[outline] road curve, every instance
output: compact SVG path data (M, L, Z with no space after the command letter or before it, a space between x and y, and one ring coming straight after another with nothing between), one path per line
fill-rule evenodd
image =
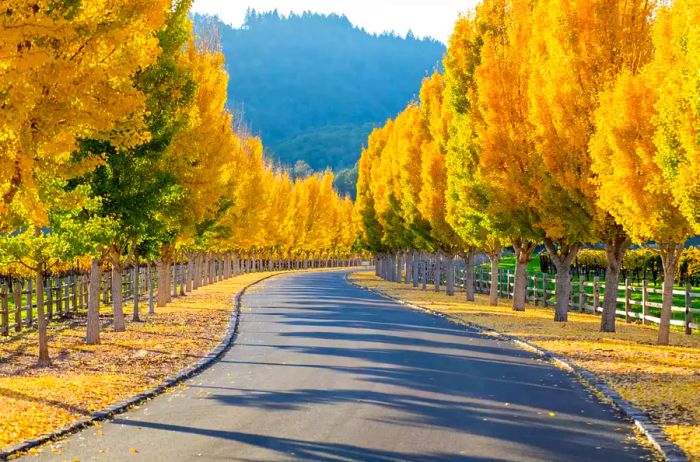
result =
M280 460L344 461L632 461L651 457L651 452L635 443L630 425L597 400L566 373L511 345L385 300L346 282L342 271L287 274L270 279L244 296L240 332L234 347L216 364L182 386L106 423L71 436L58 453L47 450L26 460L186 461L195 460L275 461Z

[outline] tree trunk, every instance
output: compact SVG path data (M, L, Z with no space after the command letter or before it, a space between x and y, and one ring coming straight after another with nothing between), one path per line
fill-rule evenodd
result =
M531 260L532 255L536 247L536 243L516 239L514 243L514 248L516 252L516 257L515 278L513 292L512 308L516 311L525 311L528 292L528 282L527 267Z
M434 271L434 292L440 292L441 278L441 255L436 254L434 258L434 264L435 262Z
M570 271L572 261L576 256L580 248L580 244L559 244L557 247L550 239L546 238L545 244L556 269L556 301L555 316L554 320L557 322L566 322L568 319L568 309L572 291L572 287Z
M395 277L394 282L400 283L402 280L402 274L403 270L402 266L402 253L397 251L395 254L395 262L394 260L395 268Z
M405 272L404 279L404 283L407 284L412 280L412 274L411 276L412 268L412 260L411 255L412 255L409 251L405 251L404 254Z
M88 293L87 330L86 337L86 344L91 345L100 344L100 321L99 317L100 299L100 287L102 275L100 261L96 258L92 258L89 278Z
M188 256L186 276L185 283L185 292L188 293L192 291L193 269L194 266L193 261L193 253L189 253Z
M421 276L421 287L423 291L427 291L427 284L429 265L427 255L424 253L422 253L422 258L421 265L422 269Z
M133 302L133 307L132 322L140 322L139 312L140 286L140 282L139 265L137 259L134 266L134 286L133 291L134 295Z
M164 307L167 305L169 293L169 265L167 259L162 258L157 261L156 267L158 283L157 298L157 307Z
M192 269L191 278L192 280L191 285L192 291L196 290L199 286L199 254L195 253L191 254L192 264Z
M453 296L455 292L455 285L454 262L454 256L449 254L446 258L446 267L445 272L446 270L446 295Z
M620 272L625 253L629 244L629 240L624 236L618 236L605 242L605 248L607 263L603 309L600 330L602 332L615 332L617 302Z
M43 268L40 268L36 273L35 277L36 287L36 296L37 314L39 341L39 346L38 367L46 367L51 365L48 347L47 322L44 309L44 279Z
M118 265L113 263L111 272L112 290L112 302L114 326L114 332L123 332L126 330L125 321L123 310L121 283L121 269Z
M463 255L464 260L465 264L465 287L466 297L467 301L475 301L475 250L471 249Z
M186 296L185 286L185 282L187 278L186 273L186 265L184 261L185 256L183 252L180 259L179 266L180 273L179 276L179 296Z
M658 335L658 345L668 345L670 338L670 322L672 314L673 290L675 275L680 257L683 251L683 244L659 244L660 253L662 261L664 273L662 307Z
M418 267L420 263L418 256L418 252L413 249L411 258L412 274L412 284L414 288L417 288L419 284L419 271Z
M498 251L492 252L488 254L490 261L491 267L489 301L490 306L498 306L498 267L501 259L500 248Z

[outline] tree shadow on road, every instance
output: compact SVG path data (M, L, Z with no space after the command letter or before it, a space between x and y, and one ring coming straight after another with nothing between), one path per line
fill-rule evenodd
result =
M502 342L439 318L406 308L354 287L332 274L312 276L314 283L297 284L294 277L269 285L265 291L247 297L246 304L252 309L242 317L242 336L237 344L241 347L270 349L258 363L237 352L223 362L262 365L270 376L285 377L294 368L313 368L324 374L347 374L348 378L328 381L341 387L317 388L267 389L263 382L259 389L229 388L208 397L228 406L264 409L269 412L291 412L313 407L356 403L383 408L377 421L397 426L441 429L503 441L530 452L537 457L562 460L610 460L633 459L648 453L627 439L632 433L628 424L620 420L609 406L600 404L569 375L506 342ZM254 322L255 327L246 338L246 324ZM357 388L347 388L349 383L358 383Z
M360 447L352 445L336 443L325 443L247 433L234 431L224 431L150 422L116 419L115 423L120 424L174 432L181 432L222 439L269 450L294 460L303 460L324 462L353 461L380 462L423 462L427 461L440 462L467 460L477 462L500 462L506 459L488 458L461 457L446 453L431 453L415 454ZM261 459L250 459L234 454L230 454L230 460L247 461L257 461Z

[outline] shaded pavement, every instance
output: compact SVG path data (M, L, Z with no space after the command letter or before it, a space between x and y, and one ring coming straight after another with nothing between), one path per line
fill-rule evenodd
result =
M158 461L219 460L257 461L280 460L342 461L516 461L539 460L584 461L624 461L648 458L651 452L635 443L630 424L620 419L612 409L599 402L565 372L512 345L385 300L344 281L344 271L289 274L270 279L244 295L240 331L234 347L219 362L184 385L104 424L69 437L57 454L46 449L37 457L29 455L28 460L135 460Z

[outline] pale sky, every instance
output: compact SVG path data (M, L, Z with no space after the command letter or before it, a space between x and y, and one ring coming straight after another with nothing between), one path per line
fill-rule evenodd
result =
M418 37L430 36L446 43L459 13L467 11L477 4L478 0L195 0L192 10L197 13L217 15L225 22L237 27L241 25L247 9L252 8L262 12L277 9L282 15L291 12L299 13L309 11L327 14L333 13L346 15L353 24L373 33L380 33L386 31L393 31L403 36L410 30Z

